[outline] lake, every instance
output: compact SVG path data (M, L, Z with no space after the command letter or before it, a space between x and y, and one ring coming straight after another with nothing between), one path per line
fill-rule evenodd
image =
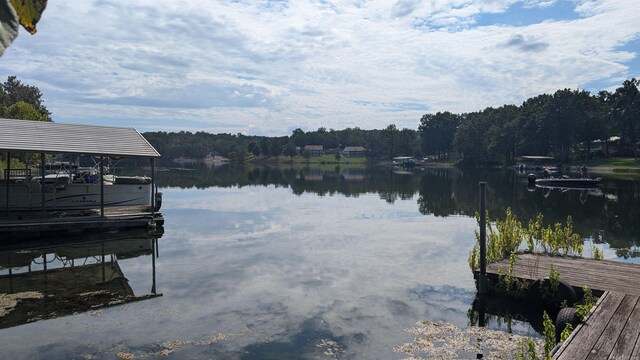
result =
M156 176L164 196L162 211L166 221L162 234L110 234L89 246L59 246L2 253L0 292L11 293L6 289L36 289L45 297L20 300L23 306L0 320L0 343L3 358L20 359L214 358L227 359L394 359L404 357L393 348L413 339L405 330L420 320L442 320L463 328L475 323L473 304L477 289L466 259L475 241L478 181L487 181L487 207L492 218L503 216L508 206L523 221L543 212L546 223L563 221L571 214L576 231L586 239L585 256L591 256L590 242L602 249L606 258L637 263L640 234L640 178L610 174L599 189L587 191L564 191L528 188L525 174L504 170L460 170L452 168L430 168L408 172L384 168L344 168L304 169L225 166L221 168L163 169ZM527 322L493 317L487 326L530 336L540 336ZM45 268L52 269L48 275L28 276ZM110 287L92 285L106 278Z

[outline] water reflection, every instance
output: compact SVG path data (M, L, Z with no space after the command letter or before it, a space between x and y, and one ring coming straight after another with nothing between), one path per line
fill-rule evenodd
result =
M592 196L582 205L577 194L553 193L545 199L539 191L528 192L525 179L514 173L495 171L462 171L455 169L426 169L398 175L390 169L334 168L316 169L229 167L160 172L157 178L164 194L163 214L167 220L160 254L151 257L148 248L134 257L116 253L118 267L136 296L161 292L162 297L89 311L0 330L3 353L18 359L112 358L119 356L185 358L260 359L270 358L371 359L402 358L393 348L412 339L404 330L419 320L445 321L463 328L478 320L473 277L466 260L475 240L473 234L478 198L478 180L488 181L488 206L492 214L503 213L508 205L524 219L542 210L548 220L562 220L571 213L584 234L598 234L597 241L612 241L627 231L633 240L620 240L627 245L638 239L627 213L637 213L637 181L607 179L602 189L604 196ZM489 309L483 318L489 326L529 335L536 333L522 318ZM162 280L155 285L152 269L157 268ZM618 228L606 221L616 213Z
M572 191L564 189L528 188L526 174L508 170L461 170L454 168L426 168L398 174L391 169L382 167L317 169L307 168L268 168L247 166L238 168L195 169L191 171L177 171L160 173L159 180L161 185L180 188L239 187L260 185L290 188L295 195L311 193L321 196L341 194L351 198L367 194L377 194L379 198L391 204L398 200L412 199L418 193L417 206L421 214L447 217L456 215L473 216L478 208L478 181L488 182L487 207L491 217L502 216L507 207L511 207L515 215L524 220L533 219L539 213L543 214L547 223L564 222L569 214L573 217L575 229L586 238L619 250L619 257L633 256L636 251L624 251L640 245L640 222L636 221L640 216L640 177L617 178L610 175L605 177L602 185L595 189Z
M7 328L34 322L128 303L152 298L161 295L156 292L155 257L157 239L162 234L135 231L115 234L97 234L55 241L56 245L43 245L40 238L36 244L23 239L18 243L0 245L0 298L3 302L0 306L0 328ZM150 292L136 295L118 261L148 255L151 259Z

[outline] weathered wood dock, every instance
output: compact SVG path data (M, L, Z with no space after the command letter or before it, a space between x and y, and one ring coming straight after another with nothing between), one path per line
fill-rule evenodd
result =
M518 278L535 281L549 276L549 269L553 266L554 270L559 272L561 280L576 288L587 286L597 293L603 294L585 322L578 325L571 335L561 346L552 358L559 360L578 359L640 359L640 265L612 261L524 253L518 255L511 275ZM509 270L509 260L503 260L487 265L487 278L496 280L499 273L504 274Z
M585 286L596 292L612 291L640 296L640 265L604 260L598 260L575 257L523 253L518 255L512 274L518 278L535 281L549 276L549 270L551 266L560 273L560 279L577 288ZM503 275L509 270L509 261L506 259L487 265L487 276L496 278L501 267Z
M639 296L608 291L600 299L584 323L578 325L569 338L565 341L552 358L559 360L590 359L640 359L640 307Z
M134 228L150 228L163 225L164 219L160 213L153 212L150 206L121 206L104 208L104 216L100 216L100 209L93 209L70 211L52 211L42 212L38 211L20 212L12 212L10 217L0 215L0 238L7 240L29 237L62 232L74 233L110 231Z

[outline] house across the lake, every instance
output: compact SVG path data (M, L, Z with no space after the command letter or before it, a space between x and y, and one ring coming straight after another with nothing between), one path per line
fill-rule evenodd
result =
M313 156L320 156L324 155L323 145L305 145L303 151L309 151L310 155Z
M343 156L348 157L365 157L367 149L361 146L347 146L341 152Z

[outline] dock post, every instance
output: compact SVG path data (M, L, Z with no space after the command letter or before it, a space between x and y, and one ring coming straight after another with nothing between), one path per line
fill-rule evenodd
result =
M152 286L151 293L155 295L156 295L156 256L157 252L156 251L157 241L157 237L153 236L151 242L152 240L151 246L152 244Z
M10 214L9 209L9 194L10 196L9 187L10 179L11 159L11 152L7 152L7 162L5 178L6 203L6 212L7 218Z
M156 194L157 190L155 188L155 165L154 158L150 158L151 174L151 207L152 221L155 221L155 216L156 198Z
M486 182L479 182L480 196L480 250L479 248L480 256L480 272L478 280L478 288L480 295L484 295L486 292L486 223Z
M45 205L46 201L45 196L45 180L44 182L46 171L46 167L45 163L46 161L45 157L45 153L40 153L41 167L41 179L40 183L41 201L41 210L44 218L45 209Z
M104 160L104 156L100 154L100 216L103 217L105 216L104 209L104 166L103 162Z

